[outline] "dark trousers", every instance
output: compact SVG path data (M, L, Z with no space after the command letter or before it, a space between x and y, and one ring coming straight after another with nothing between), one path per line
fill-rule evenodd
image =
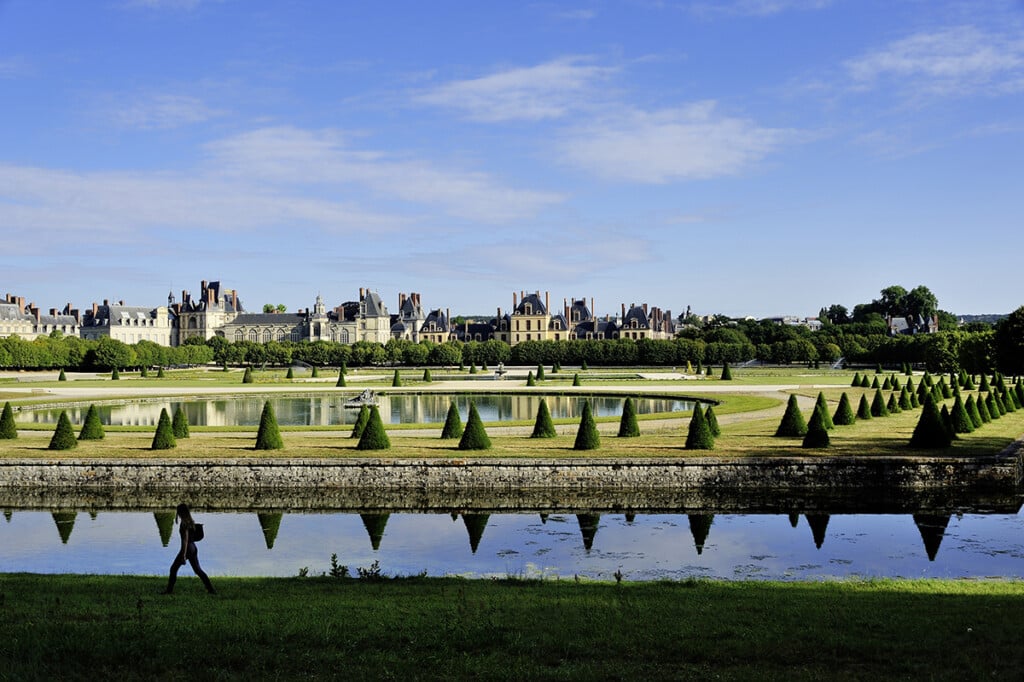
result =
M166 593L172 593L176 581L178 570L184 565L187 560L194 572L202 581L208 592L214 593L215 591L207 575L202 569L199 563L197 549L195 543L189 542L187 547L185 559L178 553L170 568L168 584L166 589Z

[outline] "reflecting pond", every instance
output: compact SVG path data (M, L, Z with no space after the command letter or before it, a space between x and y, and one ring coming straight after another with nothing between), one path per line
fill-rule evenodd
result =
M206 525L206 538L200 545L201 562L211 575L295 576L304 568L314 575L329 571L331 553L354 572L377 561L387 575L427 575L586 577L609 580L619 570L630 580L677 579L694 576L733 579L824 579L834 577L989 577L1024 578L1024 526L1019 497L997 505L961 503L907 511L916 505L829 505L828 500L785 513L785 504L747 505L728 505L697 509L657 509L632 512L561 507L518 512L477 509L319 509L305 505L298 509L194 507L197 519ZM172 504L155 508L103 508L101 504L66 509L35 505L6 507L0 526L0 572L163 574L173 557L177 540Z
M354 423L359 411L343 405L353 394L330 395L237 397L227 399L143 400L113 404L96 403L101 421L106 425L156 426L162 408L172 414L181 404L192 426L258 426L264 402L271 402L279 424L299 426L328 426ZM450 403L455 402L464 421L468 418L469 402L474 401L482 419L488 422L535 419L541 397L546 399L553 419L581 417L584 402L589 401L595 416L616 416L621 414L624 396L539 395L535 394L454 394L432 393L419 394L401 393L394 394L378 393L379 409L385 423L421 423L444 422ZM56 423L61 411L66 410L73 424L82 423L89 404L76 404L65 408L26 408L16 414L16 421L22 423ZM690 411L694 402L674 398L633 398L638 414Z

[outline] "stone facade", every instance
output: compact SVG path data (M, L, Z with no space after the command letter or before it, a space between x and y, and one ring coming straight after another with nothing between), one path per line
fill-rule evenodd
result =
M41 336L47 336L55 331L76 337L79 333L79 324L78 311L71 308L69 303L62 312L52 309L46 315L33 303L25 304L25 299L8 293L0 304L0 338L17 335L21 339L32 340Z
M122 300L114 305L105 299L102 305L93 303L92 308L84 313L79 335L85 340L98 340L103 337L108 337L127 344L134 344L140 341L148 341L164 346L178 345L178 338L176 321L166 306L154 308L134 306L126 306Z

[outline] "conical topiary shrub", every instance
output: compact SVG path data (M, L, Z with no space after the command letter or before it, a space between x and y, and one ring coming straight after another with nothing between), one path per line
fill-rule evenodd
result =
M147 369L144 365L140 370L140 377L142 378L146 378L148 377L148 373Z
M952 388L946 382L945 377L941 377L939 384L939 388L941 392L943 399L948 399L953 397Z
M871 383L868 378L867 374L866 374L862 376L860 387L865 388L869 388L871 384Z
M600 438L592 412L589 401L585 401L584 407L574 445L574 450L593 450L600 447Z
M889 414L897 414L901 412L901 410L898 404L898 399L896 393L891 393L889 398L886 404L886 408Z
M477 410L474 402L471 401L467 421L464 432L458 446L458 450L486 450L491 448L491 442L486 432Z
M111 373L111 380L118 380L120 379L120 375L119 371L117 367L114 367Z
M882 384L881 389L887 391L892 390L892 385L890 377L886 376Z
M336 383L336 387L345 387L346 385L345 373L343 369L340 369Z
M356 419L351 433L349 438L360 438L364 430L369 419L369 408L365 403L361 407Z
M588 371L589 368L586 360L585 360L581 362L581 371Z
M856 372L850 385L852 387L860 387L861 381L861 377L859 372Z
M900 389L899 397L897 403L901 411L906 410L912 409L912 405L910 395L906 388L904 387Z
M976 386L972 375L965 375L966 377L963 386L964 390L972 391L976 389Z
M66 382L67 381L67 377L64 369L62 367L61 369L58 376L58 381L62 382Z
M724 381L728 380L732 380L732 376L730 367L728 361L724 362L721 374L720 379Z
M827 448L830 444L830 439L827 430L826 424L827 412L821 405L816 404L811 419L809 423L807 432L802 442L802 448Z
M982 373L978 389L980 393L981 392L990 392L990 387L988 377L986 374Z
M703 411L699 405L695 405L692 415L685 444L686 449L699 449L710 450L714 448L714 437L709 427Z
M463 427L460 415L457 407L455 403L451 402L447 412L446 419L441 432L441 439L452 439L461 438L463 431Z
M826 430L831 430L835 426L829 410L828 404L823 392L819 392L816 402L816 406L821 408L824 426L825 426Z
M470 364L469 374L477 374L477 368L474 362Z
M1024 383L1018 382L1015 386L1013 390L1016 397L1018 405L1024 406Z
M281 449L284 447L283 442L272 406L269 401L266 401L261 416L260 422L255 445L255 450L268 450Z
M886 406L885 400L880 389L876 389L870 408L872 417L889 417L889 412Z
M713 366L709 365L706 367L705 374L706 378L712 378L714 375L714 371Z
M947 431L951 439L957 439L952 420L952 416L947 406L943 405L940 411L940 419Z
M1016 403L1016 396L1010 389L1004 389L1001 394L1001 397L1006 409L1006 412L1015 412L1019 407Z
M969 395L964 404L965 409L975 429L980 428L984 422L982 418L973 395Z
M951 436L943 422L934 400L929 395L924 401L921 415L910 440L910 447L924 449L935 449L946 448L951 445Z
M312 368L311 374L311 378L318 378L319 376L318 367L314 365Z
M48 447L51 450L65 450L74 449L77 445L77 441L70 422L65 411L62 411L59 417L57 425Z
M176 442L174 437L172 423L165 407L161 411L156 431L151 446L151 450L161 450L172 449L176 447Z
M247 366L244 371L242 379L242 384L250 384L254 382L251 367Z
M103 440L105 433L99 415L98 411L94 405L90 405L88 410L77 440Z
M892 390L897 391L901 390L901 385L900 381L895 374L891 376L891 382L890 382Z
M531 438L551 438L556 436L556 431L545 399L542 398L539 405Z
M976 408L983 423L990 423L992 419L987 407L986 400L979 395L976 401Z
M432 383L432 378L431 373L429 368L425 368L422 379L423 383Z
M188 418L181 404L179 404L174 413L172 420L172 431L176 439L188 439L190 435L189 423Z
M620 422L618 433L618 437L640 437L640 432L637 416L634 404L631 398L627 397L624 402Z
M914 393L915 389L912 378L908 378L905 385L905 389L910 393Z
M870 388L875 389L880 389L880 386L877 375L875 375L872 380L870 384Z
M289 365L285 378L289 380L295 379L294 378L294 373L293 368Z
M844 391L840 399L839 404L833 417L833 424L842 426L854 424L856 419L847 395Z
M160 367L158 370L157 377L158 379L162 379L165 378L164 368Z
M401 387L402 383L400 374L399 370L395 369L391 385L393 387Z
M536 381L543 381L545 378L544 368L542 364L538 364L536 373L535 377Z
M1003 413L1000 409L999 401L996 398L994 394L990 392L987 396L985 400L986 407L992 421L997 420L1001 417Z
M870 405L866 397L866 395L862 394L858 405L858 409L856 415L857 418L863 420L868 420L872 418L872 415Z
M788 401L786 410L774 435L777 437L801 437L807 434L807 425L798 405L796 394L791 394Z
M532 371L529 371L527 377L526 386L532 387L536 385L536 381Z
M914 410L920 407L920 402L918 397L918 393L913 391L908 391L911 404L911 406Z
M0 439L16 439L18 436L12 408L9 401L6 402L0 415Z
M581 382L580 379L579 374L574 374L573 383L572 381L572 386L576 387L581 386Z
M704 412L705 421L707 422L708 427L712 434L716 438L721 435L721 429L712 405L709 404L707 408Z
M357 450L385 450L390 448L390 441L387 435L376 404L369 407L369 416L367 422L356 447Z

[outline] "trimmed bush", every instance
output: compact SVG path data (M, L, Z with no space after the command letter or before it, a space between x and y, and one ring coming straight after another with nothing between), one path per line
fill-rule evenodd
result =
M951 438L954 439L957 437L955 433L951 414L947 406L943 405L940 412L941 420Z
M835 426L829 410L828 404L823 392L819 392L816 402L816 406L821 408L823 420L826 430L831 430Z
M860 387L863 388L869 388L871 384L866 374L862 376Z
M953 397L953 393L952 389L949 384L946 383L945 377L941 377L939 384L939 388L943 399L948 399Z
M344 361L342 361L339 368L339 373L342 375L347 375L347 363Z
M860 399L856 416L858 419L865 420L870 420L872 416L870 405L866 397L866 395L862 394Z
M710 365L705 369L705 374L706 378L712 378L714 375L714 368Z
M875 372L876 374L880 374L883 372L883 368L881 364L877 363L875 368Z
M820 406L816 404L808 427L807 433L804 437L802 444L802 448L827 448L830 444L830 440L825 421L828 413Z
M526 386L533 387L531 386L536 386L536 381L532 371L529 371L527 377Z
M979 392L990 392L990 387L988 378L986 374L982 374L978 388Z
M887 376L882 384L881 389L887 391L892 390L892 386L891 379Z
M466 425L461 439L458 446L458 450L486 450L491 448L491 442L486 432L483 424L480 418L474 402L471 401Z
M488 371L488 366L485 360L484 362L481 362L481 365L480 369L485 372Z
M841 397L836 411L833 417L833 423L836 425L850 425L854 424L856 419L847 394L844 392Z
M16 439L18 436L15 421L13 415L13 410L9 401L6 401L0 416L0 439Z
M159 379L165 378L164 368L160 367L158 370L157 377Z
M400 374L400 370L395 369L391 385L393 387L401 387L402 383Z
M293 368L289 365L285 378L289 380L295 379L294 378L294 373Z
M892 390L897 391L901 390L901 382L895 374L891 378L891 386Z
M385 450L390 448L390 441L387 435L376 404L369 407L369 416L365 427L356 446L356 450Z
M244 384L250 384L254 382L251 367L247 366L244 371L242 382Z
M921 415L910 440L910 447L924 449L935 449L946 448L951 445L951 437L943 422L934 400L930 396L925 399Z
M685 444L686 449L697 449L710 450L714 448L714 437L704 416L704 413L697 404L694 409L689 425L687 438Z
M114 367L111 373L111 380L120 380L120 374L118 368Z
M723 366L720 379L724 381L727 380L732 380L732 376L730 367L727 361L723 363Z
M75 436L69 419L65 411L62 411L59 417L57 425L48 446L48 450L65 450L74 449L77 445L77 440Z
M364 431L370 415L369 408L365 403L361 407L354 424L350 437L358 439L362 436L363 431Z
M267 450L282 449L284 446L273 409L269 401L266 401L261 416L260 422L255 445L255 450Z
M640 432L634 404L631 398L627 397L624 402L618 433L618 437L636 437L640 436Z
M1015 394L1011 391L1007 389L1004 389L1001 394L1001 398L1005 406L1006 412L1010 413L1015 412L1019 405L1016 405L1015 398Z
M544 398L542 398L539 405L531 438L552 438L557 435L552 420L549 409Z
M576 387L581 386L581 382L580 379L579 374L574 374L573 383L572 381L572 386Z
M460 438L463 433L463 427L458 409L453 401L449 407L441 435L441 439L453 439Z
M319 376L318 367L314 365L312 368L311 374L311 378L318 378Z
M791 394L788 401L786 410L774 435L777 437L801 437L807 434L807 425L798 405L796 394Z
M965 390L972 391L976 389L976 386L974 382L973 375L966 375L966 378L964 382L963 387Z
M876 389L870 408L872 417L888 417L889 413L882 393L880 389Z
M478 373L475 363L471 363L470 365L469 374L474 375Z
M901 410L898 404L897 395L896 393L891 393L889 398L886 404L886 409L889 414L898 414Z
M718 422L717 417L713 410L713 406L709 405L705 411L705 419L712 434L716 438L721 435L721 429Z
M905 387L908 392L909 393L913 393L915 392L915 388L912 380L913 379L908 377L907 381L906 382Z
M431 373L429 368L425 368L422 379L423 383L432 383L432 378Z
M336 387L346 387L345 373L344 369L339 369L339 372L336 384Z
M913 406L911 400L910 394L905 387L900 390L898 401L898 405L901 411L908 410L912 409Z
M1024 406L1024 384L1018 382L1013 389L1015 395L1017 399L1018 407Z
M880 389L880 384L878 380L878 376L876 375L875 375L872 380L870 384L870 388L875 389Z
M535 378L537 382L545 380L544 366L538 363Z
M102 440L105 435L98 411L94 405L90 405L88 410L77 440Z
M164 450L176 448L176 442L170 417L167 412L166 408L162 408L155 434L151 444L151 450Z
M187 416L182 405L179 404L173 415L172 422L172 431L176 439L188 439L190 436L189 424Z
M586 371L589 369L588 364L584 359L581 364L581 369L582 371Z
M589 401L586 401L574 444L574 450L593 450L600 448L600 438L592 412Z
M992 417L989 412L987 407L986 400L979 395L976 403L976 408L983 423L989 423L992 421Z
M861 377L859 372L856 372L850 385L852 387L860 387L861 381Z
M985 405L992 421L998 420L1002 415L1004 413L999 410L999 402L995 397L994 393L989 392L985 400Z
M63 382L67 381L65 370L62 367L61 369L58 376L58 381Z
M975 429L979 428L984 424L984 420L982 418L973 395L970 395L964 405L968 415Z

